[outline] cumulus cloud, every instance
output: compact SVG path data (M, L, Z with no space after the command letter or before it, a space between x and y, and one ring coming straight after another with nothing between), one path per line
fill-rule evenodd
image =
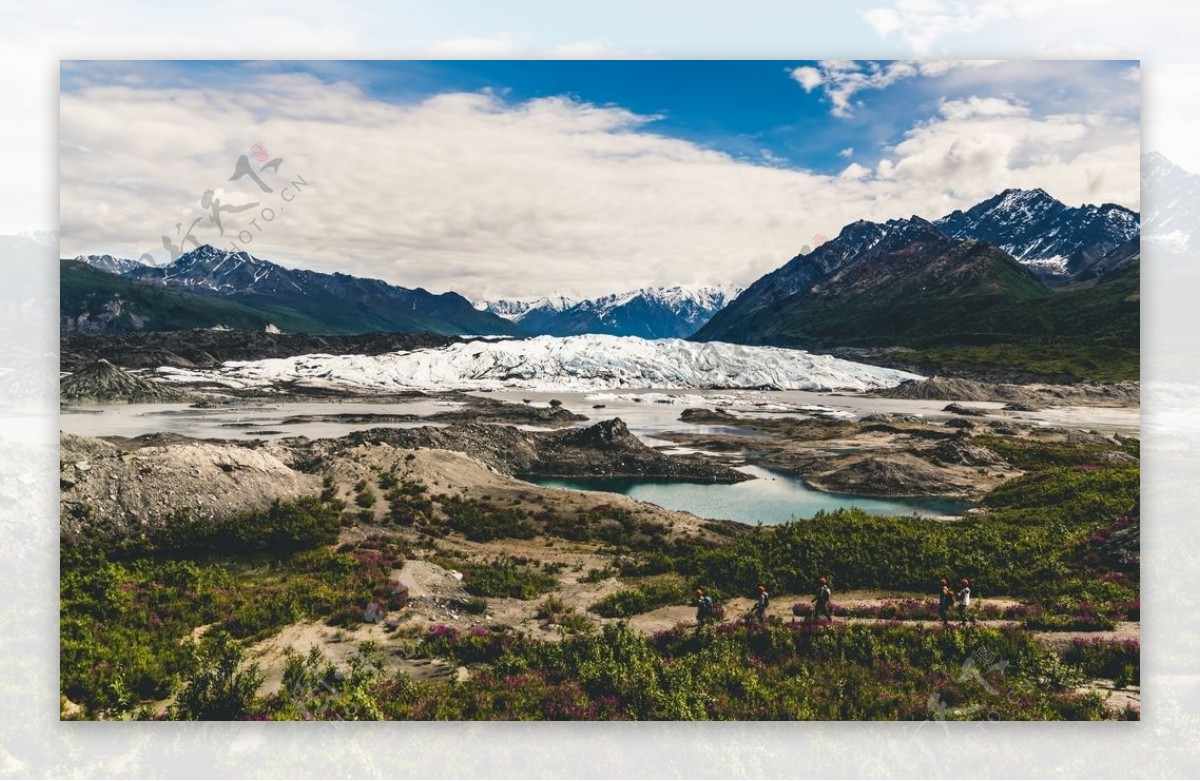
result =
M796 68L791 71L791 77L801 85L806 91L810 92L825 81L819 69L809 66L802 66Z
M839 174L839 178L844 179L861 179L867 176L871 173L871 169L857 163L851 163Z
M846 147L839 151L839 156L845 158L849 158L853 156L854 152L854 147Z
M885 89L901 81L919 76L940 77L958 69L976 69L1000 63L994 60L940 60L928 61L900 60L884 62L835 60L824 60L816 66L804 66L793 69L791 75L808 93L820 87L835 117L848 118L854 115L854 110L862 104L853 100L859 92Z
M813 234L834 235L847 222L922 214L933 218L1009 186L1039 186L1070 202L1091 191L1115 193L1104 200L1119 200L1137 171L1136 141L1125 159L1111 128L1076 117L1041 119L983 100L943 104L940 113L900 138L871 176L853 163L838 175L825 175L736 157L656 132L656 117L559 96L516 102L494 93L449 92L402 105L379 100L349 83L300 74L250 73L235 85L179 86L95 85L62 92L60 132L62 252L113 252L130 256L152 251L165 261L160 237L199 218L199 240L230 247L252 212L225 215L226 236L221 238L199 199L209 189L225 203L278 203L246 177L229 182L235 160L257 142L284 159L278 174L261 174L275 188L299 176L310 184L243 247L263 257L291 265L383 278L394 283L483 297L552 294L595 295L650 284L748 282L786 262Z
M912 128L876 167L876 176L887 181L917 183L929 180L945 182L958 197L975 198L994 192L994 182L1009 181L1011 186L1046 189L1061 200L1075 203L1112 201L1137 209L1139 200L1139 168L1134 162L1141 148L1137 124L1093 114L1062 114L1034 117L1025 105L1016 100L971 97L963 100L942 100L938 117Z

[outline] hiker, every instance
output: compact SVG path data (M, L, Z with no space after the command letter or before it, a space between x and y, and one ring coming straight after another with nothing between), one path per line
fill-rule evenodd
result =
M957 593L957 602L959 617L962 624L966 626L968 621L967 616L967 611L970 604L971 591L968 578L965 577L961 579L961 587Z
M820 577L818 582L819 584L813 601L815 605L813 616L814 621L818 621L823 613L828 621L832 622L832 615L831 600L832 594L825 577Z
M938 612L944 626L948 626L950 621L949 616L949 611L955 600L954 592L949 588L947 578L940 578L940 584L939 607Z
M698 626L714 618L714 604L712 598L706 594L702 588L696 588L696 603L697 607L696 620Z
M758 593L756 602L752 613L757 617L760 622L765 622L766 616L766 611L769 604L769 594L763 584L759 584L757 588Z

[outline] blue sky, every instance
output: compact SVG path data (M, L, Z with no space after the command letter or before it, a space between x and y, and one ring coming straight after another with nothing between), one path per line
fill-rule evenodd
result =
M163 254L161 237L205 214L197 196L210 189L228 204L258 195L228 183L228 166L257 142L286 158L286 170L316 182L286 219L248 237L237 247L291 265L343 271L482 298L562 294L588 297L646 285L748 283L853 220L917 216L933 219L1011 187L1041 187L1068 204L1112 201L1138 209L1139 67L1131 61L555 60L66 62L62 67L60 142L63 253ZM205 239L230 247L238 231ZM532 268L539 274L519 279L513 270Z

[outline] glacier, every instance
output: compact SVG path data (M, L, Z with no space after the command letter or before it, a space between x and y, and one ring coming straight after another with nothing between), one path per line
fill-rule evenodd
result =
M509 388L545 391L584 392L618 389L752 389L830 391L862 391L895 386L906 380L922 379L919 375L786 348L748 346L716 342L699 343L676 339L647 339L593 334L567 337L544 336L521 340L459 342L446 346L368 356L315 354L253 361L229 361L217 370L189 370L163 366L155 371L159 379L168 382L201 382L236 387L268 387L287 381L313 386L346 387L377 391L426 390L499 390Z

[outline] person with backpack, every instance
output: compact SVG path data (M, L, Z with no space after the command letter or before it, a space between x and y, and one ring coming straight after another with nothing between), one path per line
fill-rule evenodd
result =
M763 584L759 584L757 588L757 599L753 609L753 613L760 622L765 622L766 616L766 611L769 605L769 594Z
M957 594L956 600L958 608L959 617L963 627L968 624L967 612L970 605L971 591L968 577L961 578L961 586Z
M814 621L820 620L823 613L827 620L832 622L832 614L831 601L832 595L831 590L828 585L826 577L820 577L818 583L818 587L813 601L815 605L813 616Z
M949 616L949 611L955 600L954 592L949 588L947 578L940 578L939 608L938 612L944 626L948 626L950 621Z
M714 604L712 598L705 593L703 589L697 587L696 592L696 605L697 607L696 620L698 626L714 619Z

